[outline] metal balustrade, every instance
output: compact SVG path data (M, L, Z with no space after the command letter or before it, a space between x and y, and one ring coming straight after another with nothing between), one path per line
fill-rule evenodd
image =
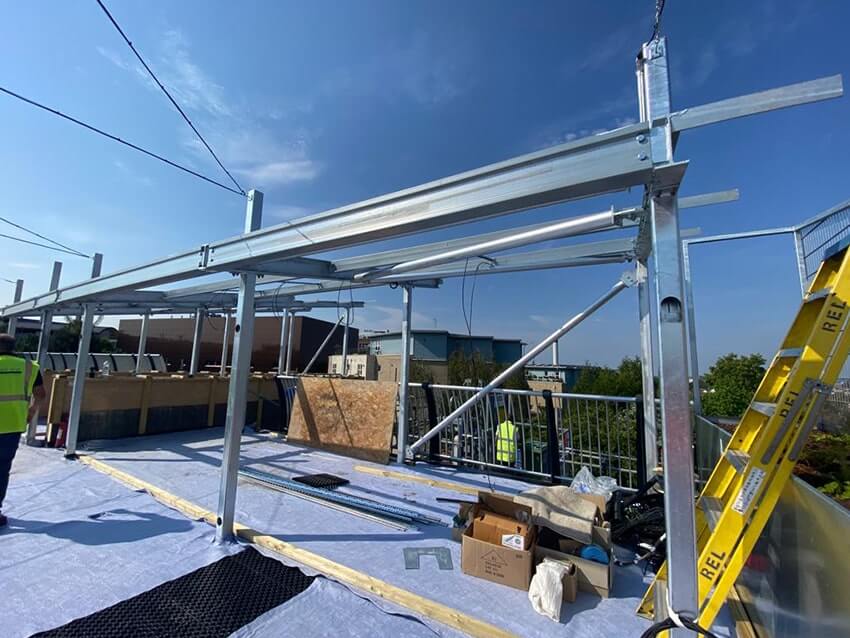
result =
M426 457L482 468L491 468L529 478L568 481L585 465L596 475L613 476L622 487L636 488L643 479L639 454L641 446L638 442L643 430L642 413L635 398L503 389L497 389L428 443ZM438 422L480 389L475 387L411 383L409 443L413 443ZM501 427L508 420L514 425Z

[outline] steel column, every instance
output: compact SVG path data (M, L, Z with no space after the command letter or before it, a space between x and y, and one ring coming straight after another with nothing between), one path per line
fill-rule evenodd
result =
M804 296L806 292L808 275L806 266L805 251L801 230L795 230L793 234L794 238L796 259L801 289L801 295Z
M692 390L693 412L695 416L702 415L701 400L701 386L699 372L699 362L697 344L692 277L691 273L688 241L683 241L682 246L682 260L684 283L686 327L688 339L688 347Z
M204 309L198 308L195 314L195 321L189 371L189 376L198 375L200 352L204 321L206 317L206 313Z
M293 310L287 310L289 329L288 327L286 349L285 374L291 374L294 342L295 322L295 314Z
M640 407L643 411L643 416L641 420L644 430L640 437L644 442L644 448L642 454L645 465L645 476L652 476L658 464L657 451L657 426L655 404L655 381L656 373L654 361L653 336L653 328L651 311L650 286L648 279L648 269L645 261L638 260L636 267L638 283L639 318L641 353L642 385L642 403Z
M649 190L652 249L654 263L663 440L664 493L668 560L667 617L673 612L679 616L696 619L699 607L698 602L692 433L692 422L690 412L683 293L683 274L677 198L678 182L665 185L654 183ZM655 167L673 163L674 134L668 118L671 110L666 39L662 37L643 45L638 59L639 97L643 117L650 125L649 147ZM678 636L693 635L688 631L677 629L670 633Z
M36 362L43 370L45 358L49 348L49 341L52 328L53 317L53 313L52 309L46 309L41 311L41 324L39 338L36 355ZM58 290L62 267L62 262L55 261L53 265L50 286L50 291ZM34 441L36 436L39 415L36 411L27 426L26 441L28 444Z
M18 316L14 316L9 319L6 332L12 337L16 337L17 322ZM14 304L21 300L24 281L21 278L16 281L16 286L14 296Z
M90 346L93 328L94 308L93 304L84 304L84 309L80 334L72 388L72 393L67 426L65 449L65 458L73 458L76 454L83 395L88 369ZM102 256L99 252L93 256L92 273L92 279L100 276L102 265Z
M402 345L399 372L399 408L397 438L397 463L405 463L408 436L409 406L409 367L411 352L411 328L412 306L412 287L408 285L402 286L403 298L402 320L401 327L401 337Z
M283 374L286 367L288 349L289 335L291 329L290 322L290 313L288 309L284 311L284 312L281 318L281 326L277 370L278 368L278 374Z
M348 345L350 321L350 308L346 307L344 316L345 322L342 345L342 376L346 377L348 373Z
M216 524L216 539L219 543L232 541L234 537L234 519L241 440L246 417L248 386L253 345L255 311L254 302L256 274L243 272L240 276L231 374L229 383L223 454ZM263 196L261 192L253 190L248 193L245 233L260 229L261 223Z
M559 366L559 344L557 340L552 344L552 362L553 366Z
M142 315L140 329L135 369L134 371L136 375L141 373L142 362L146 353L146 347L150 318L150 313L148 312Z
M223 316L224 321L222 347L220 369L220 376L225 376L227 372L227 365L229 350L229 348L231 317L230 312L226 312Z

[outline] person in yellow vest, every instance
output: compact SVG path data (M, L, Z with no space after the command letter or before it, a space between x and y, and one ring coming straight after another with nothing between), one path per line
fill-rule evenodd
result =
M517 464L517 429L513 421L511 411L508 410L503 421L498 426L496 436L496 460L499 465L514 466Z
M2 514L2 506L6 495L12 463L17 451L21 434L27 430L27 424L39 407L44 403L46 395L38 365L14 354L15 338L8 334L0 334L0 528L8 525L7 517Z

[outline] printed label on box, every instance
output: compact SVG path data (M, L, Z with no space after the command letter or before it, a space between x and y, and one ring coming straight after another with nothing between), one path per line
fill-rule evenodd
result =
M501 544L503 546L521 551L525 551L525 537L518 534L503 534L501 537Z

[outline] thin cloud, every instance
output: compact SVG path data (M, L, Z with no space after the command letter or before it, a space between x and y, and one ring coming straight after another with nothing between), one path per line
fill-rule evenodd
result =
M293 140L281 141L276 133L263 125L262 121L270 119L268 111L258 116L228 99L225 87L217 82L192 59L189 41L181 31L172 28L163 34L159 49L148 63L184 110L196 113L193 119L227 167L247 181L246 187L273 187L315 179L321 173L321 164L309 156L308 137L302 130ZM152 91L160 91L142 67L120 54L103 47L97 47L98 54L118 68L130 73ZM178 129L184 146L191 154L185 161L193 167L199 162L217 170L205 147L181 122ZM282 112L274 111L275 117L282 117Z

